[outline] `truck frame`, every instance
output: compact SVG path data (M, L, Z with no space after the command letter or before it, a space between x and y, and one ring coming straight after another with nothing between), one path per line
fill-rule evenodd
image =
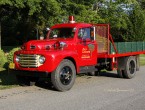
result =
M98 24L80 23L76 23L73 16L70 15L68 23L57 24L51 27L51 28L47 35L47 38L43 40L35 40L29 41L23 44L21 50L14 52L14 65L12 68L16 70L16 76L21 85L31 85L31 82L35 82L41 77L50 77L53 85L57 90L62 91L66 91L72 88L76 78L76 74L81 73L88 73L91 75L97 75L100 70L105 69L109 71L116 69L119 77L126 78L130 79L134 77L136 73L139 69L139 54L145 54L145 45L143 45L141 49L134 51L127 51L120 53L110 33L110 28L109 24ZM134 46L134 44L130 44Z

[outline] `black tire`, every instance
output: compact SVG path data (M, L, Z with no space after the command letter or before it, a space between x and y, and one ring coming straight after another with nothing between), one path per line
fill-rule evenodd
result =
M126 60L126 64L124 72L125 79L126 78L130 79L134 77L136 73L136 67L137 69L136 65L136 61L135 57L131 56L132 57L128 57Z
M61 91L66 91L71 89L75 81L76 75L76 69L74 65L70 60L64 59L59 65L53 73L52 71L51 77L51 81L56 90Z
M121 70L119 69L117 69L117 74L119 78L123 78L123 75Z
M124 70L117 69L117 73L119 78L126 78L124 74Z
M33 81L35 80L31 80L31 78L23 76L17 75L16 77L18 82L20 86L31 86L35 85L36 81L37 80ZM34 78L33 77L33 79L34 79Z

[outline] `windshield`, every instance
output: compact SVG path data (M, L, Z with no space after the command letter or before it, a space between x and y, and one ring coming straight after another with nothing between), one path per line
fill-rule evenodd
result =
M73 38L74 36L74 31L73 30L75 29L71 28L59 28L51 30L50 34L49 35L49 39L60 38Z

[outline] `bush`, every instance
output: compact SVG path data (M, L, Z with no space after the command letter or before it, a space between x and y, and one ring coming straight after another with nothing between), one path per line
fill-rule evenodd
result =
M13 58L14 52L20 49L20 48L17 47L17 48L12 49L7 56L8 63L9 63L13 62Z
M0 66L2 69L7 62L7 58L3 50L0 50Z

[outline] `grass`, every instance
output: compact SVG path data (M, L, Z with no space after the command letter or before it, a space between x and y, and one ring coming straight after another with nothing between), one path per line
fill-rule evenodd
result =
M141 66L145 65L145 55L143 54L141 55L140 56L140 64Z
M140 57L145 57L145 54L141 54Z

